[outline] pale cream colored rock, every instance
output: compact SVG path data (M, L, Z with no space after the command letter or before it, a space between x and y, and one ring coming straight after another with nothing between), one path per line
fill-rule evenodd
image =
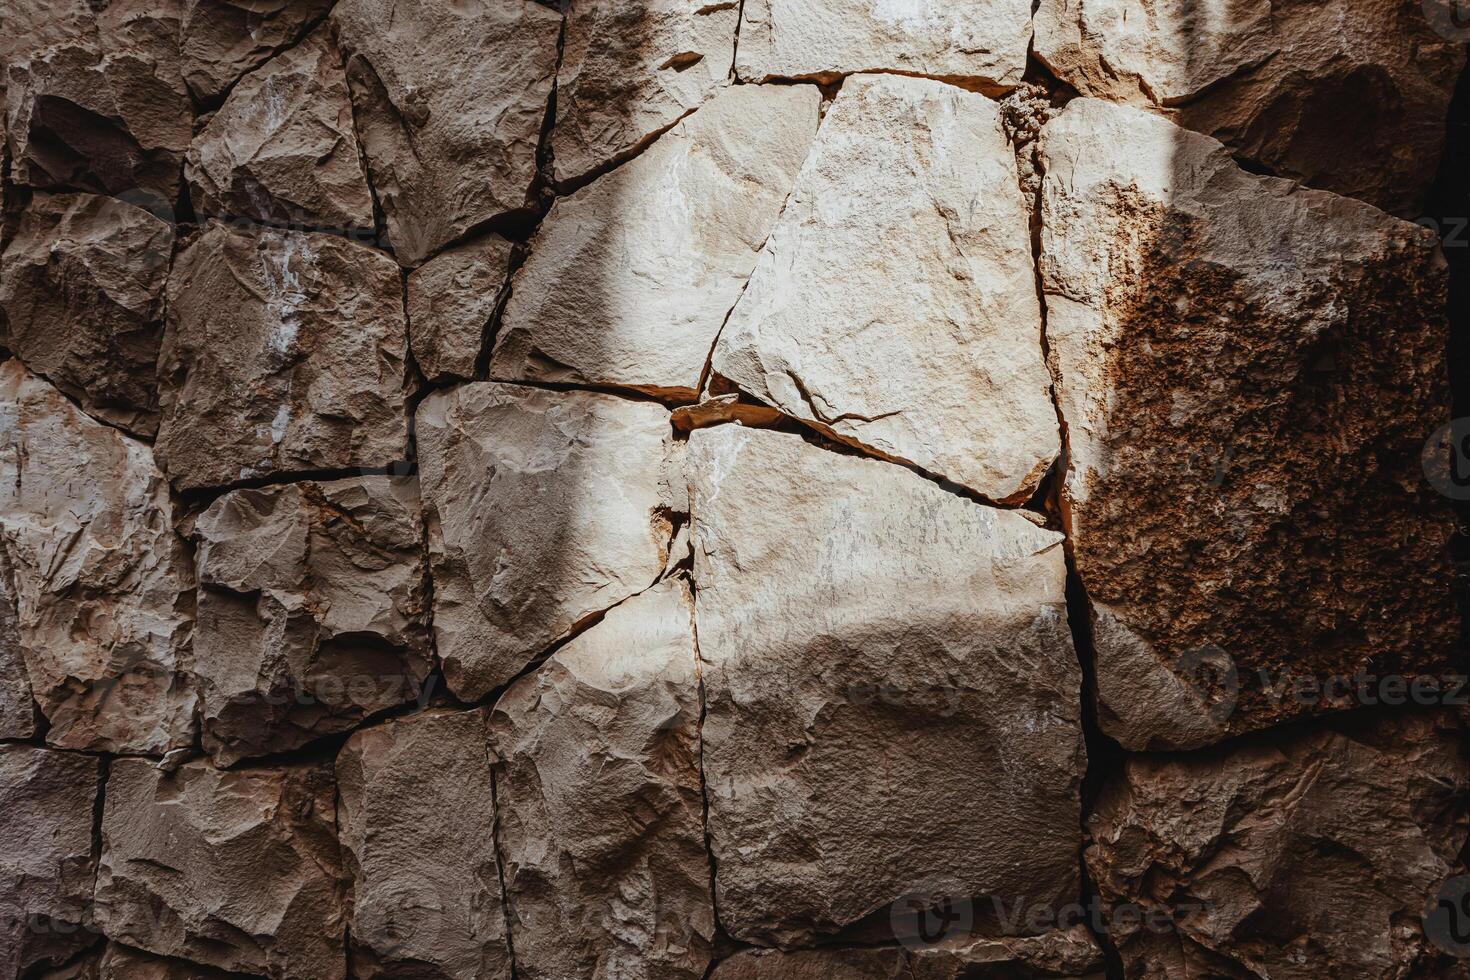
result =
M332 20L344 51L361 140L395 253L403 264L413 266L489 219L524 209L536 172L536 153L555 77L562 17L535 0L345 0L333 7Z
M1394 0L1340 0L1284 4L1256 0L1041 0L1035 21L1035 53L1059 77L1085 95L1155 107L1186 128L1219 138L1238 156L1254 161L1276 174L1361 199L1405 217L1418 218L1442 151L1448 106L1466 57L1462 37L1442 37L1425 18L1434 1L1411 5Z
M1080 98L1043 131L1042 269L1055 387L1070 441L1063 504L1079 573L1092 601L1101 726L1129 750L1194 748L1233 734L1337 707L1330 699L1272 695L1268 687L1368 670L1408 675L1456 672L1457 613L1450 589L1450 514L1421 471L1420 453L1428 432L1449 416L1445 271L1432 234L1357 201L1242 171L1221 144L1139 109Z
M431 710L361 730L347 742L336 761L341 802L340 831L345 860L353 881L352 935L354 976L368 980L395 978L435 980L510 980L511 966L495 842L496 808L484 709L462 712Z
M560 183L574 182L636 149L647 139L670 126L730 82L740 7L732 3L706 3L701 0L578 0L569 7L566 34L558 77L556 120L551 142L557 179Z
M760 399L842 441L918 466L997 501L1018 502L1031 495L1059 451L1059 434L1041 347L1041 322L1027 212L1018 183L1014 153L1005 136L996 102L940 82L894 76L864 76L848 79L829 111L792 194L715 349L712 370Z
M411 349L419 369L430 382L472 378L487 337L487 327L504 297L514 244L498 235L492 234L441 253L407 275L407 307Z
M264 63L299 37L312 22L325 16L331 6L330 0L184 0L180 32L182 70L185 81L198 99L210 104L223 96L240 77Z
M817 130L820 94L813 86L733 86L663 136L637 158L552 207L532 245L529 258L516 275L491 364L491 377L620 386L693 401L715 338L750 275Z
M211 967L283 980L341 980L344 976L345 881L340 865L336 835L335 785L329 764L221 771L200 760L185 764L177 773L165 773L142 760L122 759L113 763L107 782L96 893L96 915L99 926L110 939L160 955L182 957Z
M975 504L897 465L825 451L787 433L723 426L690 433L689 453L698 639L706 694L703 757L721 922L734 938L788 947L808 945L874 915L886 925L896 902L914 894L959 899L985 895L1056 906L1076 896L1081 776L1085 766L1078 702L1082 683L1067 621L1063 538L1013 513Z
M373 204L358 146L341 55L325 24L304 40L243 77L191 145L185 159L185 174L194 208L201 216L244 217L290 227L321 229L366 241L375 234Z
M735 72L744 81L760 81L772 78L834 78L854 72L889 71L943 78L992 91L1009 88L1021 81L1031 37L1031 4L1025 0L744 0Z
M700 696L692 601L686 582L672 578L610 610L605 619L561 648L534 673L518 681L498 700L489 722L497 763L497 805L518 976L535 980L603 976L640 980L703 980L710 960L714 926L709 857L705 847L699 753Z
M154 465L148 446L87 417L53 388L29 375L17 360L0 365L0 543L12 578L20 648L34 696L49 723L47 743L64 748L108 752L160 754L192 742L195 698L188 675L194 577L183 542L173 531L168 484Z
M658 405L589 392L556 392L515 385L479 383L431 393L419 406L416 427L421 481L435 583L433 627L448 686L460 698L473 701L512 679L533 657L572 633L594 615L649 587L664 571L671 529L666 466L672 434L668 412Z

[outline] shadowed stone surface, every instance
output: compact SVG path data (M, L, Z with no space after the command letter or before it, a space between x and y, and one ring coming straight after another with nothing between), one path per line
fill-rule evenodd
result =
M407 307L411 349L419 369L431 383L473 378L492 317L504 297L514 244L505 238L492 234L441 253L407 275Z

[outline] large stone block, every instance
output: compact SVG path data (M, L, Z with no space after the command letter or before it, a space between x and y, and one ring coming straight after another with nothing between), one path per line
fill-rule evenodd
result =
M324 17L331 7L331 0L184 0L180 31L180 40L183 78L196 98L207 104L216 102L247 72L260 66L302 35L312 23Z
M489 326L506 293L514 244L500 235L493 234L442 252L410 273L407 278L407 306L411 349L418 367L427 379L434 382L473 378L487 340Z

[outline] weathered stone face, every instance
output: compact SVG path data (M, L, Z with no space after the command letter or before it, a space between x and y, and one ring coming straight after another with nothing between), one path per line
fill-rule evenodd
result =
M561 16L532 0L473 0L453 5L434 0L346 0L333 8L332 22L348 59L347 70L364 151L397 257L411 267L487 220L525 208L536 170L536 152L556 71Z
M317 978L337 980L344 977L345 890L335 834L335 789L330 766L312 765L221 771L202 761L189 762L173 774L164 773L145 761L122 759L112 765L107 783L95 910L100 928L110 939L161 955L174 956L221 969L274 978Z
M429 669L426 572L416 479L368 476L233 492L218 499L197 521L199 595L194 668L199 681L204 745L219 765L230 765L245 757L292 750L321 736L351 729L369 715L416 698Z
M213 222L178 255L168 282L167 332L159 361L163 417L155 451L161 466L179 490L224 486L264 476L282 477L299 471L389 465L407 452L407 333L399 270L386 255L335 236L270 230L241 231Z
M1040 348L1041 320L1026 210L1018 183L1014 153L1000 125L999 105L938 81L868 75L848 80L830 109L785 209L716 347L711 368L751 394L834 437L954 481L996 501L1023 501L1033 492L1060 449L1056 417Z
M416 363L426 378L433 382L472 378L487 338L487 328L504 297L514 245L506 239L494 234L445 251L411 272L407 278L407 307L411 347Z
M671 529L664 469L672 433L667 411L658 405L587 392L556 392L485 382L432 393L419 406L417 422L420 474L435 582L433 626L447 684L458 697L473 701L512 679L530 660L604 610L649 587L664 571Z
M529 978L607 976L701 980L707 973L714 930L699 767L700 702L692 602L686 583L670 579L610 610L604 620L560 649L533 674L518 681L498 700L490 722L497 757L497 804L518 975Z
M156 956L113 943L108 943L98 959L94 973L88 976L97 980L240 980L243 975L221 971L180 960Z
M1434 2L1410 5L1391 0L1334 0L1310 4L1230 3L1223 0L1125 2L1121 0L1041 0L1036 17L1036 54L1057 76L1086 95L1155 107L1186 128L1221 139L1237 154L1279 175L1364 200L1403 217L1418 218L1438 163L1448 107L1465 60L1463 38L1441 37L1425 19Z
M1062 538L1016 514L976 505L892 464L843 456L814 447L793 435L725 426L691 433L689 464L699 647L705 666L704 768L721 921L735 938L787 946L807 945L871 917L887 925L894 902L916 893L965 899L986 894L1054 906L1075 896L1080 778L1085 764L1077 702L1080 674L1067 624Z
M0 364L0 544L10 576L20 649L33 695L49 723L47 742L57 747L92 751L160 754L192 742L195 697L187 673L192 622L193 572L182 542L172 530L168 487L145 445L87 417L50 386L29 375L17 360Z
M32 699L23 653L16 598L12 584L14 576L6 550L0 546L0 739L30 739L36 732L34 703Z
M184 0L180 31L182 70L185 81L197 99L209 104L222 98L245 73L259 67L304 33L312 23L324 17L331 7L331 0Z
M615 385L693 401L714 341L746 283L817 131L820 94L814 86L735 86L723 92L662 137L642 155L553 206L515 279L490 367L492 378Z
M1044 131L1043 266L1049 342L1072 457L1063 493L1078 569L1093 606L1101 726L1128 749L1193 747L1335 705L1270 689L1364 671L1411 674L1448 670L1458 621L1448 588L1448 518L1421 474L1420 450L1437 419L1447 417L1443 267L1429 233L1354 201L1242 172L1219 144L1136 109L1079 99Z
M433 710L358 731L346 744L335 763L341 798L340 834L353 885L352 934L354 976L370 979L388 977L509 979L511 966L495 842L495 800L484 710L460 712Z
M0 261L0 342L98 418L145 437L153 436L158 424L156 364L163 331L163 296L174 240L172 227L147 212L115 199L88 194L34 195Z

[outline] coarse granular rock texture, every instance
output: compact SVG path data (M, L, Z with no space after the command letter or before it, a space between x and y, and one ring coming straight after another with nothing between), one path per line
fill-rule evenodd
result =
M330 765L308 764L223 772L198 759L169 774L142 760L122 759L113 764L107 781L95 901L98 926L110 939L160 955L180 957L215 968L283 980L339 980L346 976L343 942L347 913L346 883L339 859L336 825L335 787Z
M1356 201L1241 171L1221 144L1137 109L1078 99L1045 128L1042 246L1048 342L1071 453L1062 496L1078 572L1092 602L1100 725L1129 750L1192 748L1289 718L1339 707L1328 699L1288 695L1296 681L1373 673L1439 674L1452 670L1458 619L1449 586L1449 514L1422 478L1420 452L1427 433L1448 416L1444 269L1431 234Z
M1453 873L1466 833L1467 768L1462 733L1450 714L1396 714L1354 718L1182 757L1131 757L1103 791L1085 858L1105 906L1128 905L1161 911L1173 923L1169 929L1115 928L1113 937L1130 977L1163 978L1194 976L1237 978L1403 977L1428 948L1419 919L1442 881Z
M444 251L410 273L407 278L407 309L411 349L419 369L432 383L473 378L486 341L489 326L504 297L514 245L500 235L492 234Z
M669 472L672 432L668 412L659 405L590 392L555 392L514 385L481 382L432 393L418 406L417 425L420 473L434 577L433 629L447 684L458 697L473 701L511 680L533 659L607 609L652 585L666 567L671 534Z
M16 597L14 591L14 576L6 550L0 547L0 739L30 739L36 733L36 713L23 656Z
M0 745L0 872L0 974L8 978L23 975L39 964L60 964L96 940L88 914L97 862L93 850L93 809L102 784L102 762L95 757L13 744Z
M360 135L376 193L385 213L392 245L401 263L412 266L491 219L526 208L537 164L536 151L556 73L561 17L534 0L340 0L330 15L345 54Z
M168 486L144 444L87 417L50 386L28 374L14 358L0 366L0 563L17 612L15 632L33 696L49 724L45 740L56 747L104 752L160 754L192 743L195 696L188 678L194 581L185 545L172 528Z
M327 229L342 234L370 237L374 231L373 203L358 146L341 55L325 24L308 38L242 78L190 146L184 165L194 208L200 215L242 217L291 226Z
M538 980L599 976L646 980L703 980L711 957L714 919L704 834L699 742L700 698L692 599L686 582L672 578L610 610L600 623L566 644L533 674L518 681L499 699L490 720L497 757L497 804L518 976Z
M703 757L721 922L734 938L787 947L805 946L876 915L887 925L889 906L914 892L959 899L985 895L1056 905L1076 895L1080 781L1085 764L1079 706L1081 678L1066 617L1063 539L1018 515L969 502L899 467L822 450L791 434L726 426L692 432L688 459L699 643L706 694Z
M163 415L154 454L176 488L183 490L230 485L255 478L346 467L383 467L407 453L408 425L407 330L399 268L384 254L333 235L262 229L243 231L212 221L176 258L167 288L167 328L158 368Z
M1035 54L1062 80L1086 95L1155 107L1188 129L1218 138L1235 152L1276 174L1363 200L1407 218L1419 217L1444 144L1447 110L1465 60L1464 36L1437 31L1430 17L1438 2L1404 3L1399 0L1329 0L1313 3L1289 3L1159 0L1041 0L1036 17Z
M123 946L117 943L108 943L97 959L95 973L87 976L96 980L244 980L245 975L216 970L183 960L161 957Z
M335 763L342 804L339 823L344 860L352 878L353 899L351 925L353 975L362 979L401 978L408 980L509 980L512 974L495 840L495 799L484 709L459 712L434 709L358 731L346 744Z
M1040 342L1041 320L1028 223L1012 149L1005 136L997 103L941 82L892 76L849 78L832 105L788 202L713 353L712 370L757 398L833 436L888 458L907 461L997 501L1022 502L1033 492L1061 448Z
M184 0L180 31L180 42L183 78L195 97L203 103L217 103L245 73L259 67L306 32L313 23L324 18L331 7L331 0Z
M0 258L0 343L98 418L150 439L158 425L156 363L163 332L163 296L174 240L173 228L150 213L116 199L90 194L36 194L23 212L14 235Z
M814 86L738 86L727 89L662 137L637 158L553 206L515 279L489 369L495 378L621 386L689 401L695 399L712 345L740 295L793 184L817 129L820 95Z
M363 476L338 480L234 491L218 499L196 522L199 593L194 647L204 746L219 765L230 765L242 758L292 750L321 736L351 729L369 715L416 698L430 667L426 569L417 480L403 477Z

